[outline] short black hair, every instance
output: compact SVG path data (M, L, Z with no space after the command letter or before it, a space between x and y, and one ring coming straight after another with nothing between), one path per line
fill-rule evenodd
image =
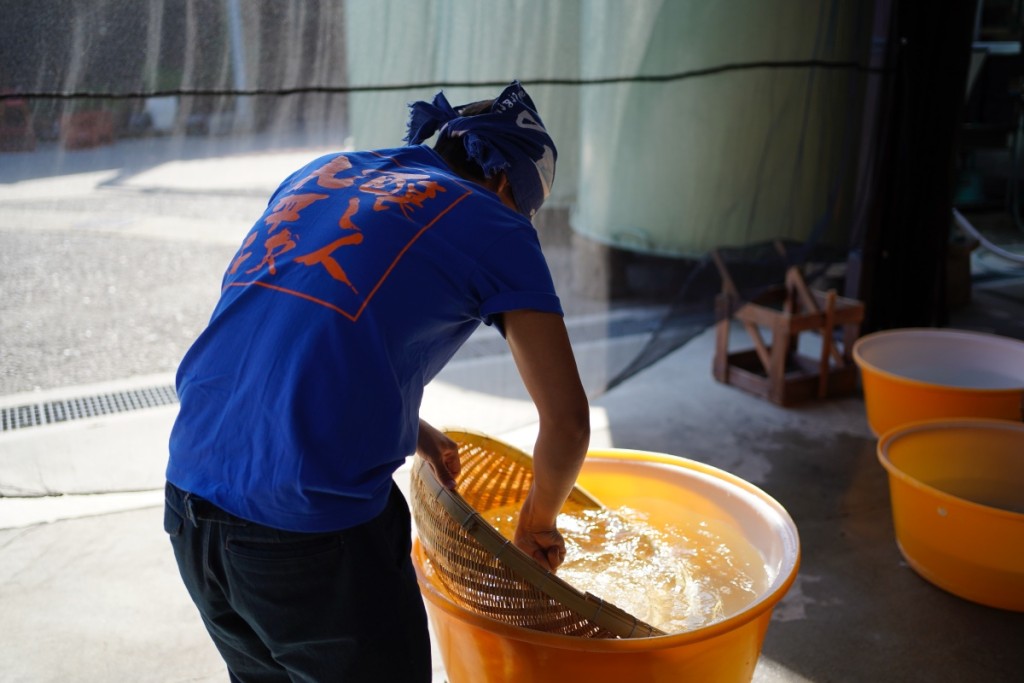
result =
M487 179L481 166L475 161L469 158L463 139L459 137L445 136L441 135L434 145L434 149L456 173L473 181L484 183ZM495 100L491 99L475 102L465 105L457 110L460 116L472 116L487 113Z

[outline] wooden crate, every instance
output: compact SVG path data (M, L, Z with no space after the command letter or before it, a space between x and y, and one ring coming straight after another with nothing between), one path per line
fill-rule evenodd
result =
M723 279L723 290L716 300L716 343L713 374L717 381L739 388L783 406L790 406L809 400L854 393L857 387L857 370L852 358L852 346L858 336L865 309L859 301L838 296L834 289L824 292L807 287L799 267L787 269L784 283L768 290L752 301L744 301L728 273L723 261L716 256L715 260ZM753 348L735 352L729 350L730 329L734 320L740 322L753 342ZM800 333L813 331L821 335L821 352L817 359L800 354L798 341ZM761 330L771 331L770 343L765 340Z

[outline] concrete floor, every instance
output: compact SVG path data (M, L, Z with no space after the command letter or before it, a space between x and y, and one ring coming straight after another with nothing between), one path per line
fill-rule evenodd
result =
M802 546L802 564L794 585L774 611L754 678L758 682L930 681L938 683L1024 681L1024 614L986 608L948 594L919 577L900 557L893 534L886 477L875 456L876 441L868 429L860 396L837 398L784 409L712 380L713 334L706 332L593 401L594 448L618 447L667 453L705 462L747 479L778 500L797 522ZM160 521L167 432L176 411L173 405L0 433L0 527L0 681L221 681L227 675L180 583ZM454 362L428 389L422 414L433 423L470 426L528 448L535 425L531 404L517 391L487 392L488 379L507 389L515 372L506 360L483 353ZM1024 278L1017 267L976 285L969 305L956 311L950 326L989 331L1024 339ZM98 362L79 362L75 367L104 369L100 378L74 380L35 392L0 395L0 407L168 384L173 378L162 368L121 381L119 354L100 346L113 361L109 371ZM79 227L73 211L42 224L19 186L0 199L38 232L5 228L4 236L23 235L17 245L28 258L48 235L113 234L98 220ZM588 386L598 386L639 348L640 336L573 338ZM575 332L629 315L642 322L649 313L568 302ZM126 248L144 250L150 240L192 240L140 217L124 237ZM194 246L209 245L212 262L220 263L235 242L196 228ZM124 329L115 316L146 323L143 296L138 311L111 310L97 314L112 329ZM155 355L134 340L124 350L143 361ZM23 327L7 321L5 344ZM82 306L72 301L61 315L73 317ZM80 249L112 246L84 240ZM438 657L435 681L446 680ZM209 305L199 302L197 315L205 316ZM556 262L566 255L556 247L551 255ZM27 316L40 302L25 302ZM404 486L408 473L401 470L396 478ZM106 192L126 192L107 183ZM185 266L175 260L167 271Z
M709 372L714 340L709 331L594 402L595 447L613 446L672 453L714 465L752 481L784 505L799 527L803 559L795 584L775 610L754 681L1020 681L1024 665L1024 614L983 607L946 593L919 577L902 559L894 543L886 477L875 456L875 441L865 423L862 400L856 396L783 409L713 381ZM1 681L224 681L224 672L179 581L160 526L159 491L130 493L0 502L0 599L7 615L0 626ZM118 478L144 488L157 488L163 463L163 441L175 409L166 407L5 435L0 440L6 484L45 478L47 468L65 478L100 471L108 485ZM492 398L441 383L429 390L424 415L441 424L471 424L525 446L530 440L529 406L512 398ZM439 661L435 680L446 680Z

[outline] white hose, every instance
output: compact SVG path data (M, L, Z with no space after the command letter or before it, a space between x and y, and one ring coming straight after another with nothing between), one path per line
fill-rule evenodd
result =
M953 208L953 215L959 227L979 242L987 249L998 256L1016 263L1024 264L1024 254L1015 253L1007 250L993 243L978 232L958 210Z

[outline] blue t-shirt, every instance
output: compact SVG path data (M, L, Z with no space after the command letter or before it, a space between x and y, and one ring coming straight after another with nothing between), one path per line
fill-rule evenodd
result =
M176 378L181 407L170 437L169 481L243 518L273 527L297 531L328 531L350 527L373 518L385 507L393 473L416 448L419 409L424 388L479 325L506 311L526 309L562 313L533 225L487 190L453 174L433 150L422 145L394 149L323 156L290 175L274 193L264 214L247 235L224 275L222 294L209 323L183 359Z

